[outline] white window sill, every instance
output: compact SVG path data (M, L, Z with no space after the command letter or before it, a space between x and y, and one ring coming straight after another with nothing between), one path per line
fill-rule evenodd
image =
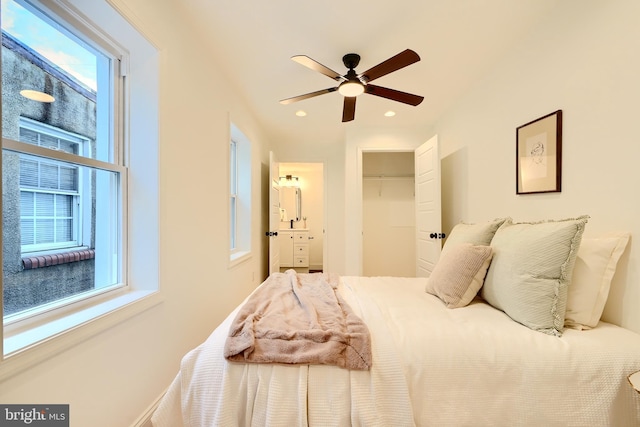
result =
M251 252L249 251L237 251L239 252L235 252L230 255L230 259L229 268L233 267L250 259L251 257Z
M43 324L37 325L9 336L5 336L3 348L4 358L0 363L0 381L15 375L20 372L101 332L161 302L161 297L157 291L130 291L87 308L80 310Z

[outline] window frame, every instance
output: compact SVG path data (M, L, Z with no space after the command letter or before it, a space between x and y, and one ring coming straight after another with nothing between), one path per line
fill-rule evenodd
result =
M3 150L11 151L65 162L81 166L87 166L93 168L116 173L119 179L120 194L115 202L122 206L125 205L123 195L126 191L128 180L128 169L122 165L113 164L64 152L56 151L9 139L2 138ZM89 300L95 295L99 295L126 286L127 280L125 266L124 258L121 263L118 283L103 289L97 289L83 296L67 298L55 303L45 304L42 308L38 307L23 315L3 317L3 323L7 332L7 326L21 321L35 313L35 315L41 315L48 312L52 319L74 308L69 306L80 300ZM118 241L122 242L126 237L124 233L126 225L126 215L120 215L121 224ZM45 317L40 319L46 321Z

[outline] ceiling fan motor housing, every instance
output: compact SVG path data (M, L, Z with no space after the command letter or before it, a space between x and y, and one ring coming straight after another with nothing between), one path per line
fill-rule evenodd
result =
M343 56L343 62L346 68L350 69L351 70L355 69L358 65L360 61L360 56L354 53L350 53Z

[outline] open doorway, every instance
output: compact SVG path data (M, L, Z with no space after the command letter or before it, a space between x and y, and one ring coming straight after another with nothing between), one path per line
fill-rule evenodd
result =
M414 161L414 151L409 152L362 152L362 175L363 255L363 275L368 276L381 276L414 277L416 270L415 184Z
M279 163L280 189L295 187L295 191L281 191L281 218L278 237L280 245L280 271L293 268L302 272L324 272L324 240L325 234L324 163Z

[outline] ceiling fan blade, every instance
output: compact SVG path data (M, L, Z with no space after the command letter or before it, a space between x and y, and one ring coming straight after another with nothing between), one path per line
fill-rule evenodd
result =
M346 122L354 120L355 116L356 97L344 97L344 102L342 122Z
M290 104L296 102L317 96L324 94L334 92L339 88L335 87L334 88L330 88L317 91L301 95L294 97L281 100L279 102L284 105Z
M381 97L414 106L419 105L423 101L424 97L383 87L378 86L369 84L365 86L365 93Z
M292 56L292 60L313 70L321 73L337 81L345 80L342 76L336 72L305 55Z
M414 51L407 48L406 50L369 69L361 74L365 81L369 82L419 61L420 59L419 55Z

